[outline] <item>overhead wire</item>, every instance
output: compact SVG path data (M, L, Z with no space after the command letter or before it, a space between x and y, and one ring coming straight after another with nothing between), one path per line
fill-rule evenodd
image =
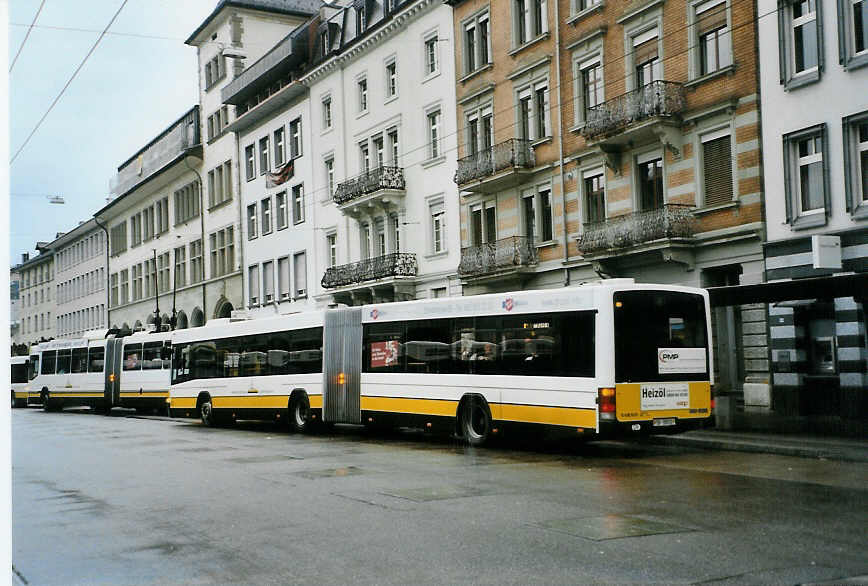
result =
M11 73L29 37L31 32L34 27L37 20L45 4L45 0L42 0L38 9L31 23L28 28L24 38L16 54L11 63L9 69L9 73Z

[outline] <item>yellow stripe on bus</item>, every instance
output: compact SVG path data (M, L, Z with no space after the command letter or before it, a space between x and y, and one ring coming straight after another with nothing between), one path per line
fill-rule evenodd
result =
M288 396L279 395L275 396L261 396L254 395L250 396L239 396L217 397L212 397L212 405L214 408L229 409L238 409L263 408L280 409L287 408L288 404Z
M444 401L425 399L417 399L382 397L369 397L361 396L361 410L397 413L407 413L454 417L457 411L458 401Z
M121 392L120 395L121 398L133 398L140 397L145 398L164 397L168 397L169 394L168 391L151 391L149 392Z
M491 405L493 419L506 421L589 428L594 429L598 423L595 409L582 409L578 408L505 404L501 405Z
M104 392L67 392L65 391L57 392L58 391L49 393L50 398L93 398L97 397L101 398L104 397Z
M196 398L188 397L173 397L170 402L171 408L176 409L182 408L195 409L197 400Z
M16 399L23 399L28 398L29 394L29 393L25 391L26 392L15 392L14 395Z

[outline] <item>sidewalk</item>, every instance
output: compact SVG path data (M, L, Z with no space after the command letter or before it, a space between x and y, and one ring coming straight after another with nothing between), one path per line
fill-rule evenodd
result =
M707 449L762 453L853 462L868 462L868 440L818 436L814 435L763 433L751 432L736 432L709 430L697 430L674 435L665 435L651 436L648 440L652 443Z

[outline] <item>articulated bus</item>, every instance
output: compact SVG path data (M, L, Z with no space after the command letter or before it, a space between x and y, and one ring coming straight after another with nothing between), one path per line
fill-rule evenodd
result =
M636 431L678 430L700 425L711 416L713 373L708 295L704 290L678 286L638 284L629 279L616 279L562 289L521 292L344 307L251 321L214 320L204 327L174 332L170 413L174 416L199 416L207 425L220 425L236 419L285 419L299 431L322 423L345 423L451 429L472 445L481 445L506 427L535 426L565 430L588 437L620 429Z
M87 406L106 411L117 406L135 408L140 411L166 410L168 399L171 347L170 332L156 333L138 333L122 337L103 330L86 332L84 338L52 341L40 344L36 356L39 374L31 383L31 395L36 394L47 412L71 406Z
M11 407L13 408L26 406L29 392L30 361L29 356L14 356L10 358L11 381Z

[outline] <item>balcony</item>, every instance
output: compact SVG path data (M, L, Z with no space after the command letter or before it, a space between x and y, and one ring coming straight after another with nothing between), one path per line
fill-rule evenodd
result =
M119 167L117 173L110 181L110 193L115 197L123 195L140 185L162 173L185 156L202 156L199 129L199 106L194 106L165 130L137 152Z
M405 196L404 168L383 166L366 172L358 176L340 183L337 187L333 199L340 210L352 216L356 216L367 208L377 205L388 211L398 200L402 200Z
M649 83L641 88L614 98L587 110L585 124L581 131L589 146L597 146L610 157L607 163L617 172L620 168L620 159L616 154L622 149L630 145L656 139L661 141L679 159L683 140L680 128L681 114L686 108L685 90L682 84L660 80Z
M488 280L492 279L517 276L524 273L533 271L527 271L538 263L538 252L531 238L515 236L462 249L460 263L458 269L459 276L467 280L484 279Z
M519 184L535 165L535 158L534 151L529 140L517 139L511 139L494 146L458 160L458 164L454 179L456 183L462 190L479 193L490 193Z
M578 249L586 260L595 261L648 252L661 252L665 261L677 261L692 266L692 240L695 230L695 219L690 205L676 204L664 204L661 208L637 212L613 217L601 222L585 224L583 232L577 239Z
M322 287L328 289L357 286L364 284L368 286L378 281L415 277L417 273L417 266L416 255L411 253L392 253L352 263L328 268L321 281Z

